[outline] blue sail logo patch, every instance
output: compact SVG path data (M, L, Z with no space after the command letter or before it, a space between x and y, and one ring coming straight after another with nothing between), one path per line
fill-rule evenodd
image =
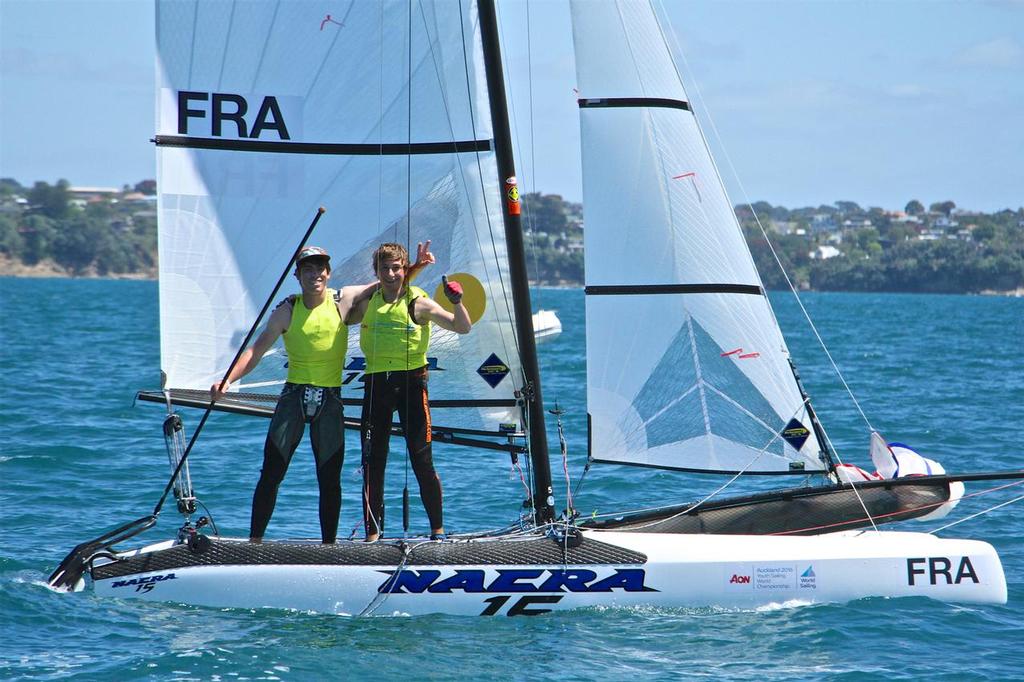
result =
M493 352L476 371L492 388L496 388L501 382L510 372L508 366Z
M810 431L800 422L796 418L792 418L782 431L782 438L792 446L795 450L799 451L809 437Z

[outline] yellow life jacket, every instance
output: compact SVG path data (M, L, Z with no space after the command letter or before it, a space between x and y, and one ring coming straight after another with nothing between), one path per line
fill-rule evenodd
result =
M430 334L430 323L420 325L411 318L410 309L417 298L427 297L426 291L413 286L407 286L405 293L392 303L386 303L380 290L374 293L368 304L360 329L360 347L366 358L366 373L371 374L380 372L417 369L426 365Z
M323 387L337 387L341 385L341 378L348 341L348 328L343 322L337 307L335 290L327 289L325 300L312 310L306 308L300 295L294 298L291 321L283 336L288 358L287 382L305 384Z

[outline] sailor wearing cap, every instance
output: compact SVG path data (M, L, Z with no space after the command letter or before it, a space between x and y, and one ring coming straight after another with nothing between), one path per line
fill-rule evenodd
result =
M335 543L341 507L341 473L344 456L344 422L340 387L348 339L348 325L359 321L351 318L355 304L369 297L379 287L377 282L334 289L327 286L331 274L330 255L322 247L311 246L301 249L295 258L295 276L301 286L301 295L291 295L277 306L255 342L242 353L225 382L211 386L211 397L220 399L233 383L253 370L282 335L288 358L288 374L272 418L265 443L262 471L254 493L250 530L250 542L261 542L275 507L277 492L308 422L319 487L319 512L322 540L326 544ZM418 267L434 261L428 246L419 250Z

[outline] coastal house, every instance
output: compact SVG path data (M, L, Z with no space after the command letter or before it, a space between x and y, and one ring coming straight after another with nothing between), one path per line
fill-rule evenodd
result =
M67 191L69 204L78 208L82 209L91 204L106 202L111 203L117 203L121 192L119 188L103 187L81 186L71 186Z
M814 260L825 260L842 255L842 252L836 247L829 245L819 245L816 249L809 252L808 257Z

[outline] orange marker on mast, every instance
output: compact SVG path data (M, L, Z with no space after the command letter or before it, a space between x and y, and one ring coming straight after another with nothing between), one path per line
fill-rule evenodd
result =
M521 205L519 192L517 184L517 180L515 176L509 176L505 182L505 191L508 203L509 215L521 215Z

